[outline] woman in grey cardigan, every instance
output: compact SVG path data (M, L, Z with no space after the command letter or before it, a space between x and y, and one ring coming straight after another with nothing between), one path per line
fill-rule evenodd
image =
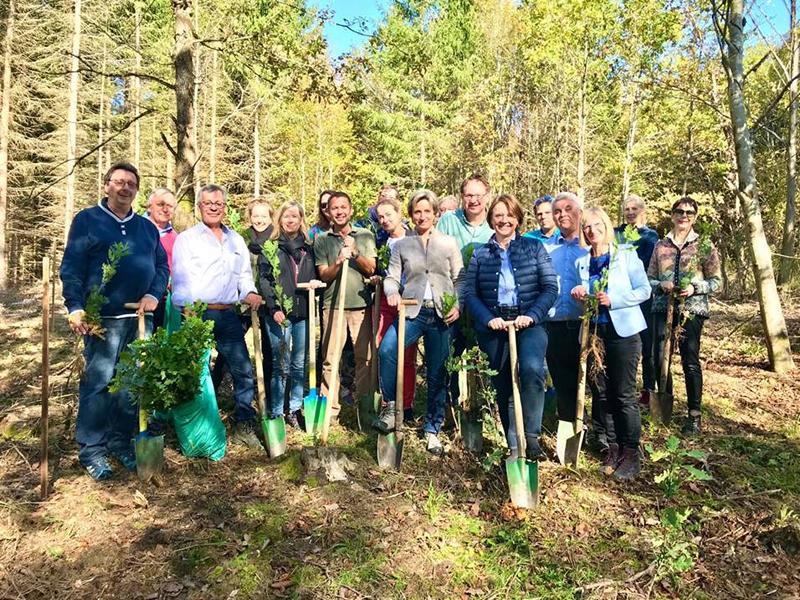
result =
M424 338L427 379L427 412L423 428L425 432L428 452L441 456L443 450L438 435L444 419L447 377L445 366L450 344L450 326L459 318L460 312L458 302L445 315L443 311L443 295L448 294L455 295L457 282L463 269L462 257L455 239L436 230L434 226L438 212L438 198L430 190L418 190L408 203L408 212L415 227L414 235L406 236L393 246L387 276L384 281L384 290L389 306L397 306L402 299L415 299L419 304L409 307L407 313L405 347L414 344L420 337ZM386 333L379 349L380 381L385 404L381 414L374 424L375 428L386 434L394 429L396 373L398 346L396 322Z

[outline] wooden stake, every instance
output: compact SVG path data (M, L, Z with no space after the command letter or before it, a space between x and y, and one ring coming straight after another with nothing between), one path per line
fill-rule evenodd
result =
M42 263L42 284L43 288L42 303L42 373L41 396L41 429L40 438L41 442L40 453L40 470L41 500L46 499L48 495L49 471L48 467L49 423L49 326L50 300L50 281L51 273L49 256L44 256Z

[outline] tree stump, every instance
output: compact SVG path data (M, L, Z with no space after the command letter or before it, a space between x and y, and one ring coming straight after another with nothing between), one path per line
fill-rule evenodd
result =
M349 481L348 471L354 470L355 464L342 453L334 449L326 447L315 447L313 448L304 448L301 453L301 461L304 467L305 474L305 478L314 477L321 483L327 483L337 481Z

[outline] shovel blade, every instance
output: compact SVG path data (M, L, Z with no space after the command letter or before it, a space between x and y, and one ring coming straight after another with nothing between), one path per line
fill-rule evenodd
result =
M462 411L459 416L462 439L465 449L474 454L480 454L483 449L483 423L481 419L472 418L470 414Z
M650 396L650 412L654 420L659 423L666 425L670 423L672 417L673 411L674 398L672 394L658 391L660 392L652 392Z
M402 460L403 444L404 440L396 434L396 431L388 434L379 434L377 440L377 454L378 464L381 469L392 469L399 472Z
M160 474L163 469L164 461L164 435L151 436L147 431L138 434L134 439L134 444L136 460L137 474L140 480L147 482L154 476Z
M283 455L286 451L286 430L283 416L275 418L265 418L262 423L264 433L268 451L270 458L275 458Z
M584 435L584 431L582 427L576 434L574 423L570 421L563 421L559 420L558 424L556 446L556 451L559 462L563 465L568 465L577 468Z
M311 389L309 393L304 399L304 415L306 432L311 435L315 435L321 431L324 419L326 402L326 398L318 396L316 389Z
M508 458L506 461L506 471L512 505L513 503L516 507L529 509L534 508L538 505L538 463L534 461L530 461L523 458Z

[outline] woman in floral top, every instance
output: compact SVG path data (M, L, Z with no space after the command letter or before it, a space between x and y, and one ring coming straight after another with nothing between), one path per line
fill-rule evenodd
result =
M718 252L706 235L700 235L693 228L698 212L698 204L692 197L684 197L674 203L671 210L672 214L673 228L667 236L656 244L648 271L648 276L654 292L652 307L655 319L655 335L654 360L658 377L660 381L661 356L665 332L667 304L671 299L675 304L673 327L680 331L678 342L684 374L687 394L688 417L681 431L687 435L697 435L701 428L702 371L699 357L702 328L709 315L709 296L721 287L721 270ZM670 391L672 383L669 378L666 391Z

